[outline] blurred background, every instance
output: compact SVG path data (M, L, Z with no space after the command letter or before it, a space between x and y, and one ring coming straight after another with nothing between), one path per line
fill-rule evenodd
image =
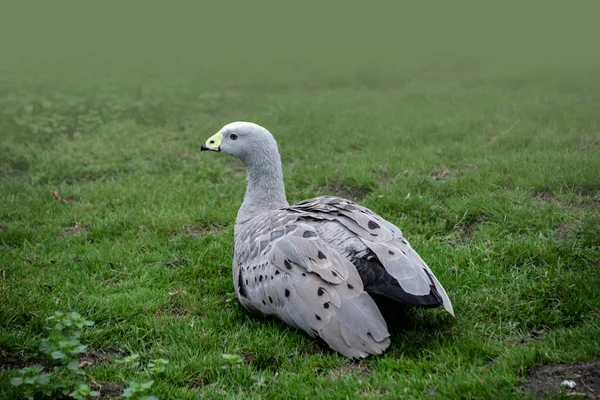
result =
M598 6L593 2L564 3L560 2L381 2L370 4L356 2L308 2L294 3L270 2L203 2L195 4L170 4L155 2L132 2L125 4L65 2L59 4L41 3L33 5L21 3L3 4L0 16L0 31L2 90L4 94L27 83L36 84L63 85L64 91L81 85L100 86L118 80L120 86L138 87L139 83L159 79L186 79L190 91L199 88L241 88L261 84L261 90L284 90L299 86L344 85L367 86L377 81L382 86L409 71L415 74L449 74L457 68L468 70L471 78L492 77L496 74L522 76L541 76L560 70L568 70L575 74L592 74L600 65L597 16Z

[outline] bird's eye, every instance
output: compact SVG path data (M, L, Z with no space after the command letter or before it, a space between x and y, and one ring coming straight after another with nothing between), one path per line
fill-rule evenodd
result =
M231 134L230 137L231 140L237 140L238 136L235 134Z

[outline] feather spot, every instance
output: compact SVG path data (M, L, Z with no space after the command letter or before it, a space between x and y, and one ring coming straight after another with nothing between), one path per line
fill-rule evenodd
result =
M335 271L332 271L332 275L335 277L339 276L338 275Z
M241 283L243 282L242 280L241 269L238 273L238 288L239 294L243 297L248 298L248 297L245 286ZM246 281L246 286L247 284L247 279Z
M349 290L350 288L350 290L354 289L354 286L348 283L347 286Z
M315 232L311 231L307 231L303 232L303 238L308 238L315 237L318 235Z
M270 297L272 296L267 297L269 298L269 301L272 305L273 301L272 298Z
M368 223L369 230L370 229L380 229L380 225L375 222L371 220Z
M266 305L266 303L264 299L262 301L263 306L264 305Z
M306 273L302 273L302 276L305 277L306 277Z
M261 275L259 275L259 282L262 282L263 278L263 276Z
M285 297L289 297L290 295L290 291L287 289L285 289Z
M284 259L284 264L287 269L291 270L292 268L292 267L289 261L286 259L285 261Z
M270 278L271 278L272 281L274 278L272 274Z
M395 253L393 251L389 250L388 249L388 253L391 255L395 255Z
M323 307L326 309L328 309L330 306L329 302L325 302L327 303L324 303Z
M326 259L326 258L325 254L321 251L318 251L318 258L321 259Z
M316 319L319 321L321 320L321 317L319 315L315 314Z
M405 241L407 240L402 239L401 242L404 244L409 244Z
M323 295L325 291L324 288L320 287L319 288L317 292L317 295L320 296L322 296Z
M275 276L276 275L280 274L279 270L276 270L275 272Z

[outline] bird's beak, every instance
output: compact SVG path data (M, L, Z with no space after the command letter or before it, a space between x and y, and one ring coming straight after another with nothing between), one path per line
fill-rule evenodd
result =
M219 152L223 137L221 133L219 132L209 138L201 147L201 151L204 151L209 150Z

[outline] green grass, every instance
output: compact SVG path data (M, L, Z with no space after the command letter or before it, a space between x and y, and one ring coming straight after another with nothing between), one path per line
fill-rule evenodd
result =
M47 318L56 310L76 311L97 323L80 338L96 352L140 353L143 360L169 359L169 368L152 388L159 398L336 398L375 397L505 398L515 396L528 368L543 363L600 360L600 172L600 62L587 19L596 14L572 8L539 20L534 12L522 12L508 33L498 27L490 33L485 19L469 19L454 31L452 18L432 31L443 20L401 14L398 27L392 15L360 26L363 14L357 10L333 32L327 18L318 18L309 33L295 25L272 37L285 23L251 30L240 16L194 24L189 12L170 34L158 22L169 15L154 13L137 34L123 38L129 20L140 16L124 9L105 38L97 26L85 30L85 20L73 19L73 26L50 30L51 20L29 20L42 34L25 33L5 51L0 87L0 357L35 358ZM290 203L321 194L340 195L358 201L399 226L447 289L456 310L455 320L440 310L414 311L392 331L392 345L384 355L354 363L324 349L320 343L279 323L248 317L234 297L231 275L232 226L246 187L242 164L224 155L199 154L201 142L232 120L250 120L268 127L279 142ZM121 367L109 359L87 368L98 382L125 382L142 377L142 372ZM0 370L0 398L17 396L9 381L15 370ZM227 363L222 354L239 354L245 358L241 365ZM232 24L241 24L228 34L213 36ZM75 200L57 201L54 191ZM533 35L526 35L532 23L540 24ZM571 15L579 23L563 24ZM164 265L181 256L182 262Z

